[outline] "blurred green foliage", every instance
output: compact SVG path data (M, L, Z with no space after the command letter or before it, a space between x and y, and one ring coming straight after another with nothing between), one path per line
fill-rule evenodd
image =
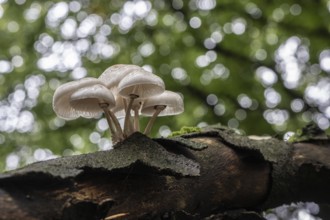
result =
M183 126L203 126L217 123L239 129L248 134L284 134L288 131L294 131L312 121L325 131L329 128L330 108L330 0L314 1L274 1L246 0L234 1L218 0L124 1L78 0L74 1L0 0L0 170L11 169L24 164L57 156L83 153L109 148L109 133L104 127L104 119L79 119L72 121L65 121L56 117L52 109L52 95L60 84L87 76L97 77L109 66L120 63L136 64L148 68L163 79L168 89L184 94L185 112L179 116L159 118L153 129L153 136L167 135ZM146 125L148 119L142 118L142 128Z

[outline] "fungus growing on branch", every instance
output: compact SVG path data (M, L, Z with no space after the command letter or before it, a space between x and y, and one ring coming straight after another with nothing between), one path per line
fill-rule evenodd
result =
M70 101L71 95L76 91L81 88L88 86L97 84L101 84L101 83L98 79L90 77L87 77L76 81L72 81L64 84L58 87L55 92L53 98L53 109L58 117L68 120L76 119L80 116L89 117L87 116L91 114L85 115L83 114L85 113L80 113L71 106Z
M174 92L166 90L161 94L160 95L151 97L145 100L144 101L141 111L142 115L148 116L152 116L148 123L145 129L144 134L148 135L150 132L155 120L157 116L161 116L176 115L182 113L184 110L183 100L181 96L178 94Z
M114 95L117 95L117 87L119 83L124 77L130 73L135 70L144 70L140 67L135 65L125 64L118 64L111 66L104 71L99 77L98 79L109 89L113 92Z
M128 135L129 134L130 112L132 108L134 100L138 98L144 99L150 97L158 95L164 92L165 86L163 80L159 77L142 69L140 70L134 70L123 78L120 82L118 86L118 94L127 99L128 99L128 104L126 109L126 113L124 123L124 133Z
M113 142L115 143L119 140L123 140L123 133L119 123L115 115L111 110L116 104L115 99L112 93L104 86L100 84L95 85L81 88L72 94L70 99L70 103L73 108L80 112L85 112L85 115L91 114L93 116L103 111L106 117L111 132L113 137Z
M126 113L127 105L126 99L119 95L118 94L118 85L123 78L130 73L135 70L144 70L140 67L135 65L127 64L118 64L111 66L104 71L99 77L99 80L101 80L113 94L115 97L117 105L116 106L113 110L117 117L122 118L120 117L125 117ZM128 127L126 132L125 133L126 137L127 136L134 131L136 131L131 123L128 123Z
M144 133L149 134L157 116L173 115L183 113L183 100L179 94L169 91L165 91L165 86L162 79L138 66L134 65L117 64L108 68L102 73L98 79L89 77L63 84L56 89L53 99L53 108L57 116L68 120L75 119L79 117L91 118L97 116L103 112L107 120L112 137L113 143L115 143L123 140L134 132L140 131L139 118L140 114L152 116L148 124L145 129ZM118 118L124 117L124 124L123 128L120 126ZM134 123L130 120L132 115Z
M57 88L54 95L53 100L53 108L57 116L68 120L73 119L80 117L90 118L94 117L98 115L104 110L109 126L113 139L114 143L123 139L122 129L119 124L117 119L110 110L109 108L114 107L116 103L114 98L111 92L104 86L100 80L91 77L87 77L79 80L66 83Z

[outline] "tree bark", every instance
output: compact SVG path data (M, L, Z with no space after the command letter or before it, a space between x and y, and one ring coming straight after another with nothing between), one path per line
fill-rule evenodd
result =
M202 219L263 219L257 213L264 209L290 202L301 201L311 201L330 204L330 151L329 140L296 143L290 144L274 139L254 140L225 129L209 129L198 133L188 134L173 138L150 139L139 133L135 133L121 143L113 150L51 160L33 164L21 169L0 175L0 219L24 219L28 220L41 219Z

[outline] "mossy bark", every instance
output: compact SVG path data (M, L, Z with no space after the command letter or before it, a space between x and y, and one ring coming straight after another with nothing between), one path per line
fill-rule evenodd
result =
M262 219L256 212L272 206L295 201L310 201L330 203L330 149L326 140L321 143L298 143L290 145L276 139L260 140L253 140L226 129L209 129L199 132L166 139L150 139L137 132L120 144L114 150L58 159L37 163L18 170L0 174L0 219L175 219L245 219Z

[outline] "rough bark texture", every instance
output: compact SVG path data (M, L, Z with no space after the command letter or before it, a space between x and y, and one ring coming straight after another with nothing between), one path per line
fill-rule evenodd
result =
M263 219L256 213L262 209L294 201L311 201L330 204L330 149L328 140L311 143L303 142L290 145L275 139L253 140L225 129L210 129L200 132L167 139L150 139L139 133L135 133L118 146L115 150L71 157L66 157L34 164L21 169L0 175L0 219L142 219Z

